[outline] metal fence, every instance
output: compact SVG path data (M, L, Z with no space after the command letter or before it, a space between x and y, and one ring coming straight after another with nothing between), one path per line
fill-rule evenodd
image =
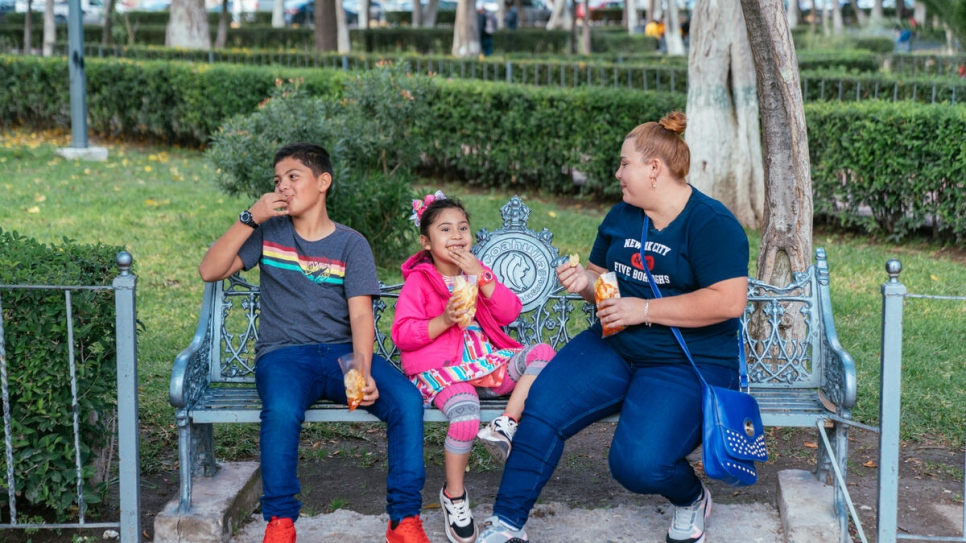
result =
M908 293L906 287L897 280L902 268L900 261L894 259L887 262L886 267L889 279L881 288L883 298L882 327L880 409L880 446L877 523L878 543L894 543L899 540L933 541L953 543L966 543L966 515L965 513L960 536L935 536L898 533L899 442L900 436L903 308L907 299L922 299L934 301L966 301L966 296L939 296ZM966 496L966 480L964 482L964 496Z
M42 529L119 528L121 543L136 543L140 541L140 490L138 422L136 309L136 276L130 273L132 258L126 251L117 255L119 274L114 280L112 286L1 285L0 291L29 290L62 291L67 314L67 338L41 338L50 341L68 341L68 361L49 361L53 364L62 363L69 367L73 417L73 442L77 488L78 519L76 523L22 523L18 517L11 414L10 379L4 337L3 320L0 318L0 390L2 394L5 456L7 469L5 474L8 493L9 523L0 524L0 529ZM117 360L117 423L120 519L116 522L87 522L82 473L78 397L71 296L74 291L96 291L113 290L115 298L115 325ZM2 316L2 298L0 298L0 316Z

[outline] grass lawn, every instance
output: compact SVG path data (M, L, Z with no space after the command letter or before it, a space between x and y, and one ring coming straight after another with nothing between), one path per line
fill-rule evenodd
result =
M224 196L215 186L213 167L199 151L112 143L107 163L70 162L54 155L55 148L68 145L68 137L55 132L39 133L17 132L0 134L0 229L14 230L44 242L61 242L64 237L87 243L100 242L125 246L133 255L138 278L138 310L144 328L139 337L139 363L143 470L173 470L177 445L175 422L167 397L169 373L174 356L188 344L196 325L202 287L196 268L207 247L252 203L246 198ZM901 258L904 270L900 278L913 294L966 295L966 259L934 245L912 242L898 245L853 235L816 233L813 246L826 248L830 259L833 307L841 343L855 358L859 372L859 401L854 414L863 422L877 425L879 406L879 353L881 338L881 283L887 279L883 266L889 258ZM966 396L966 302L907 300L904 327L903 438L934 442L959 449L963 446ZM609 206L587 201L557 198L544 194L520 192L531 211L530 228L551 230L560 252L588 255L597 227ZM471 212L472 228L501 226L499 209L511 192L470 190L453 184L427 187L426 193L441 187L447 194L461 197ZM219 457L232 458L256 453L254 425L232 425L218 429ZM379 272L386 282L400 281L397 263ZM750 232L753 261L760 241L758 232ZM409 215L401 210L400 221Z

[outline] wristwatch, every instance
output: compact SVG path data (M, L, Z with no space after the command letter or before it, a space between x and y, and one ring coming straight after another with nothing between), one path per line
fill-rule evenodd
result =
M484 270L480 276L477 283L478 288L481 288L486 285L494 282L496 279L493 273L489 270Z
M255 222L252 215L249 210L243 210L239 215L239 221L244 224L254 229L258 228L259 224Z

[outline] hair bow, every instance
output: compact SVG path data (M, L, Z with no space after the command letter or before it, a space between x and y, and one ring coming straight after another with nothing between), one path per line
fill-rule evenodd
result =
M437 190L434 194L426 195L422 200L416 199L412 200L413 214L409 217L419 229L421 218L426 208L436 200L447 199L441 190Z

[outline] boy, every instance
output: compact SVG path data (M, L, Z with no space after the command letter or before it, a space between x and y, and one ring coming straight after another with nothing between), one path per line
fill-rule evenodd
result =
M333 181L330 157L324 148L310 143L296 143L281 148L274 157L274 191L263 196L209 248L198 270L205 281L219 281L240 270L260 265L261 307L256 354L256 386L262 402L260 440L263 516L268 523L264 543L295 543L295 524L302 504L294 497L300 492L297 471L299 437L306 409L321 397L344 404L348 403L338 358L351 352L359 359L366 384L360 406L387 423L388 444L387 511L391 520L385 537L388 543L429 543L419 517L425 473L423 458L423 411L420 393L402 374L378 355L373 355L374 333L372 297L380 294L373 255L367 241L359 233L329 219L325 200Z

